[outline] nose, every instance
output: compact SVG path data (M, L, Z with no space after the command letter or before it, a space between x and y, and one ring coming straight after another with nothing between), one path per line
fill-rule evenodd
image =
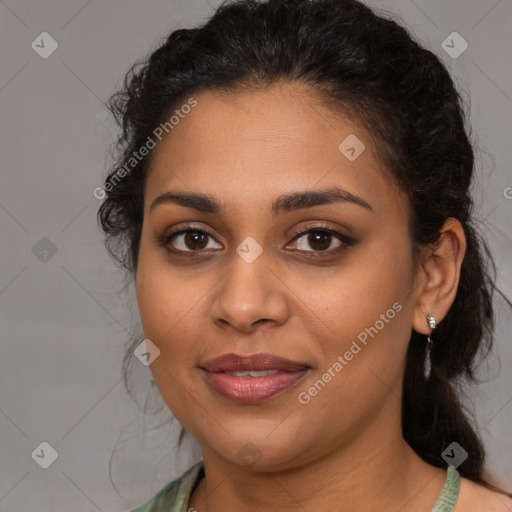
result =
M229 328L246 333L250 333L261 325L265 324L274 325L283 325L289 316L289 307L286 298L286 287L269 266L264 254L251 263L248 263L235 253L232 265L216 291L210 311L211 318L216 325L225 328Z

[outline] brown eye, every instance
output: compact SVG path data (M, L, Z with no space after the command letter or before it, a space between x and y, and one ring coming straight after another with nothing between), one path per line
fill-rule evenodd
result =
M333 229L325 227L318 227L303 231L297 235L287 247L301 252L310 253L333 253L348 247L354 245L354 240L347 236Z
M328 233L322 232L311 232L308 237L308 242L311 247L315 250L324 250L328 249L331 243L332 239L332 235Z
M206 233L190 231L185 234L184 241L185 245L190 249L194 250L203 249L207 245L208 239L207 241L208 236Z
M176 253L188 253L199 252L206 249L221 249L223 246L216 241L211 234L204 230L195 228L189 228L187 229L182 229L169 235L162 237L159 243L163 246L167 247L169 251Z

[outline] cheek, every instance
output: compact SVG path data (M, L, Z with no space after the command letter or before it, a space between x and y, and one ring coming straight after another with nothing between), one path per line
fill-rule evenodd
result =
M136 292L138 307L145 336L151 339L153 337L156 339L160 338L164 332L172 327L171 318L175 316L170 314L174 305L175 295L167 291L172 288L160 270L158 264L152 264L149 259L142 257L139 261L139 265L137 273Z
M376 246L360 255L355 262L329 279L323 293L317 298L323 306L319 309L323 323L329 327L331 342L323 344L326 367L333 365L339 355L348 361L343 372L357 380L362 370L374 369L377 374L394 378L401 369L410 335L413 305L410 290L413 276L411 259L407 257L408 253L408 246L387 249L383 246Z
M211 304L211 296L214 292L217 276L210 272L196 273L185 272L171 266L159 248L151 247L144 239L141 244L136 283L136 295L140 317L145 337L151 340L160 350L160 356L151 366L152 371L168 370L183 381L188 379L186 372L197 365L199 355L209 352L209 339L206 322Z
M177 283L160 275L157 280L147 279L144 284L137 287L137 299L141 321L145 337L151 339L160 349L163 355L182 358L193 349L193 342L197 337L197 331L200 325L196 317L202 314L201 305L201 294L196 295L185 290ZM187 346L188 350L184 351L183 346Z
M188 411L195 391L190 381L189 369L198 363L194 358L198 351L198 324L195 320L197 314L207 314L200 310L202 304L200 299L204 292L195 294L193 289L203 290L197 283L183 283L178 274L169 272L164 263L141 247L137 272L136 293L140 317L145 337L151 340L159 349L160 353L150 367L156 385L164 401L179 421L188 425Z
M169 265L164 256L163 249L155 246L148 240L149 236L143 231L139 254L136 278L136 294L139 311L145 334L148 337L152 336L160 337L171 329L185 314L190 307L189 303L194 300L194 291L195 287L191 285L186 291L180 286L180 272L169 272Z

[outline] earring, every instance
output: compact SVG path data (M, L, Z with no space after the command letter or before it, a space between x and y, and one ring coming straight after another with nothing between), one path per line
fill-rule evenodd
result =
M426 340L430 343L432 343L432 341L430 337L430 335L435 328L436 328L436 321L434 316L430 314L428 314L426 318L427 318L427 323L430 329L431 329L431 333L430 332Z
M425 356L424 369L424 375L426 380L428 381L430 377L431 371L431 349L433 341L431 340L431 336L432 332L436 327L436 322L435 318L432 314L428 314L426 318L428 326L431 330L427 337L427 342L425 350L426 352Z

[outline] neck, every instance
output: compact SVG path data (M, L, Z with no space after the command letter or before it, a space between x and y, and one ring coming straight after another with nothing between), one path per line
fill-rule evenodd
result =
M433 506L444 482L445 471L431 466L420 459L402 438L400 425L389 425L389 415L387 421L373 421L364 433L358 432L356 438L330 450L321 457L311 458L305 462L274 471L258 470L257 466L247 468L233 463L206 449L202 449L206 476L195 490L189 505L200 512L219 512L229 510L242 510L249 512L260 510L286 512L300 510L328 510L368 512L376 510L383 512L401 510L426 510L428 505Z

